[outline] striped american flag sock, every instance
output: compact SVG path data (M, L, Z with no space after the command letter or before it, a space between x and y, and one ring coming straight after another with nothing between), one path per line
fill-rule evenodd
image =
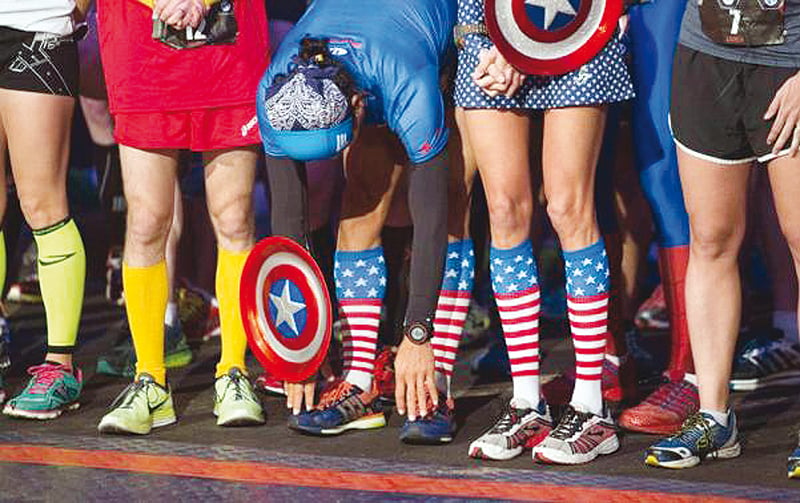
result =
M602 239L588 247L575 251L564 251L565 271L569 322L574 345L576 368L576 377L571 404L581 410L602 415L602 399L601 378L607 332L610 281L609 276L609 266L604 243Z
M385 294L387 275L382 246L368 250L355 252L336 251L334 273L343 340L344 358L344 375L346 380L366 391L371 389L383 299Z
M437 375L437 388L443 393L450 397L450 384L459 343L468 311L474 280L474 271L475 265L473 245L471 238L460 241L454 242L448 244L447 254L434 322L434 335L432 344Z
M537 266L530 240L526 240L511 249L490 248L490 269L493 288L510 361L513 386L513 395L516 400L524 400L533 408L540 402L539 359L539 330L540 296Z

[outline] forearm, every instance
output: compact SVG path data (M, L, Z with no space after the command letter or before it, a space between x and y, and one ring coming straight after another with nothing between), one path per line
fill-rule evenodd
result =
M431 160L411 167L409 182L409 205L414 229L412 250L408 307L406 313L406 322L423 321L427 318L432 318L438 297L447 245L447 219L448 157L445 150Z

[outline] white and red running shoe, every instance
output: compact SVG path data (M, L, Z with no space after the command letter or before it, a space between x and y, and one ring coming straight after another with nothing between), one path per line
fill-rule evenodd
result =
M533 460L545 463L570 465L588 463L600 455L611 454L619 449L619 442L613 421L607 411L604 417L588 412L582 412L569 405L564 412L559 423L541 443L533 449Z
M533 448L548 435L553 427L553 423L549 408L544 400L540 400L538 407L534 408L524 400L512 399L500 419L486 432L469 445L469 456L477 459L508 460L520 455L525 448Z

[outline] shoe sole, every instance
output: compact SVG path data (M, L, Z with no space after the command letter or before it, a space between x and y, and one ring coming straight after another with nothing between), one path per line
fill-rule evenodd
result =
M154 429L170 425L176 423L177 420L175 416L154 420L152 424L149 428L135 429L127 428L123 425L111 420L106 421L105 418L98 424L98 430L100 433L111 434L124 434L145 435L150 433Z
M627 431L656 435L671 435L678 432L680 430L682 423L679 423L668 426L658 426L636 425L624 424L620 421L620 426Z
M405 435L400 435L401 442L411 445L439 445L451 443L453 439L453 435L452 434L437 436L439 437L424 436L417 429L413 429Z
M800 465L792 470L788 470L787 476L789 479L793 479L800 478Z
M700 464L701 460L698 456L692 456L688 458L672 461L660 462L655 455L650 454L645 458L645 465L661 468L672 469L683 469L695 467ZM707 455L705 459L729 459L737 457L741 454L741 446L738 442L732 446L718 450Z
M506 461L514 458L520 455L524 450L522 446L511 449L506 449L500 448L491 444L474 443L470 445L469 452L469 456L476 459L480 459L500 461Z
M580 454L567 454L561 451L544 447L538 447L534 449L533 456L536 461L549 464L574 465L589 463L601 455L607 455L615 452L620 448L618 436L614 435L600 443L596 448L586 453Z
M231 415L223 420L220 417L217 411L215 409L214 414L217 418L216 426L224 427L253 426L265 424L266 420L264 416L255 416L246 412L242 412Z
M731 379L729 385L731 391L752 391L774 387L788 387L800 385L800 370L789 371L783 372L762 378L748 379Z
M349 430L364 430L381 428L386 426L386 420L383 413L378 413L363 417L351 422L336 428L321 429L306 427L299 425L290 425L291 428L301 432L317 436L329 436L338 435Z
M9 404L6 405L3 410L3 414L12 417L25 419L46 420L54 419L60 416L64 412L78 409L80 406L80 402L74 402L61 407L61 408L48 411L32 411L14 408Z

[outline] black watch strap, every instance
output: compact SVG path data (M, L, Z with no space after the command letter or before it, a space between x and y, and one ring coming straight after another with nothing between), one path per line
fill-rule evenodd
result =
M407 323L404 328L404 337L415 344L420 345L427 343L433 338L433 329L431 321L421 322L415 322Z

